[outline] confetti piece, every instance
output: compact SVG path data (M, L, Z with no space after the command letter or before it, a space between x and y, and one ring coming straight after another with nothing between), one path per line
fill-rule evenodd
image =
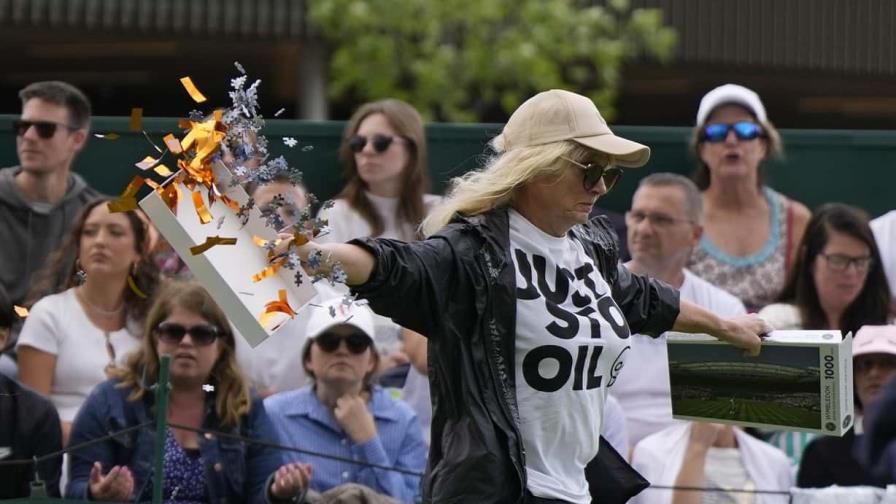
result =
M177 155L182 154L183 150L181 143L174 135L170 133L164 137L163 140L169 150L172 154Z
M278 292L278 300L271 301L267 303L264 310L259 319L262 326L266 327L270 319L277 313L282 313L287 315L291 318L295 316L296 312L291 308L288 302L286 290L281 288Z
M120 135L116 133L112 132L108 133L104 133L106 134L99 133L95 133L94 136L101 139L108 140L116 140L120 138Z
M192 191L192 197L195 209L201 223L204 224L208 224L213 219L205 204L199 191Z
M134 132L138 132L142 130L143 109L135 107L131 109L131 112L129 126L130 131Z
M135 176L126 188L119 199L108 203L107 206L110 212L114 213L119 212L123 212L137 209L138 205L135 197L139 189L144 183L144 178L139 176Z
M190 251L192 255L198 255L203 253L213 247L219 245L235 245L237 241L237 238L230 238L218 236L208 236L204 243L191 247Z
M250 296L254 296L254 293L246 291L238 291L239 294L247 295Z
M154 166L158 163L161 158L154 158L150 156L147 156L142 160L134 165L144 171Z
M283 137L283 143L289 147L292 148L296 146L298 142L295 138L291 137Z
M13 306L14 310L17 315L21 318L25 318L29 315L29 310L26 308L21 306L15 305Z
M204 103L207 99L197 88L190 77L187 76L180 79L180 81L188 93L194 101L198 103Z
M162 153L163 151L160 147L153 142L148 133L144 130L143 129L142 134L149 144L150 143L157 152Z
M274 117L277 117L281 115L285 110L285 108L282 108L275 112Z
M167 177L172 175L173 173L167 166L163 164L160 164L154 168L153 169L154 172L163 177Z
M302 152L306 152L310 151L314 149L314 147L310 145L308 145L301 148Z

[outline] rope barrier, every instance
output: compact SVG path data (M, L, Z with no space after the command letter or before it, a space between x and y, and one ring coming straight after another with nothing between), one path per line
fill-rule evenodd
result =
M97 438L53 452L41 456L27 459L0 460L0 466L33 465L54 458L60 457L64 454L74 452L127 433L147 427L153 424L153 421L148 421L106 435L99 438Z
M170 427L191 431L202 434L211 434L216 436L238 440L243 442L280 450L285 451L290 451L337 461L359 465L372 468L396 472L413 476L421 477L425 474L422 473L398 467L386 466L334 455L279 444L264 440L248 438L235 434L218 431L206 428L198 428L172 423L168 423Z

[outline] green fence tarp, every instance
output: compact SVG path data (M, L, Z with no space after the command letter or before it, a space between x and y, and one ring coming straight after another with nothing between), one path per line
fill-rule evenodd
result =
M812 207L827 202L838 201L860 206L875 216L896 207L892 189L896 183L896 132L847 130L782 130L787 157L767 166L768 180L772 187ZM331 197L343 186L342 169L336 156L344 123L332 121L315 122L292 120L268 120L262 133L269 138L271 155L284 155L289 163L303 170L308 188L323 200ZM92 137L76 162L76 171L82 174L90 184L111 195L119 194L134 175L140 173L134 163L156 152L142 134L128 131L129 117L95 117L92 126L92 133L119 133L119 140L105 140ZM453 124L435 123L427 126L430 167L434 192L441 192L449 179L481 165L487 153L486 142L501 130L500 124ZM618 134L651 146L652 154L649 164L642 169L628 170L617 188L598 204L619 211L626 209L639 178L659 170L690 174L695 164L687 146L690 127L618 127L613 130ZM0 115L0 166L16 165L15 137L11 127L13 115ZM175 118L144 118L143 126L156 144L162 146L161 137L169 132L182 137ZM286 147L282 137L292 137L300 141L294 148Z

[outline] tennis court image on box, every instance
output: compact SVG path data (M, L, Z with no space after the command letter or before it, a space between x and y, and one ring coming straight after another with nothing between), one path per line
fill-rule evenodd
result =
M673 414L677 417L713 418L718 420L749 424L770 424L820 430L822 421L821 388L821 374L819 364L819 347L800 347L769 346L764 348L758 357L744 357L742 349L724 345L668 345Z

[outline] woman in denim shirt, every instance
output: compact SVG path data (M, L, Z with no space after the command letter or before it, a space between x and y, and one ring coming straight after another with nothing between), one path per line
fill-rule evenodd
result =
M97 386L75 418L71 441L72 446L151 420L153 416L153 395L145 384L157 382L159 354L171 355L171 391L168 418L169 423L212 429L242 436L277 442L277 437L259 398L251 393L235 362L235 341L225 315L199 284L173 282L161 292L149 313L140 348L114 378ZM194 503L263 502L301 502L310 476L310 467L299 464L280 465L280 455L271 449L209 434L201 435L184 429L170 428L166 431L164 502ZM66 497L104 501L149 500L152 493L152 465L156 435L152 426L127 433L73 453Z

